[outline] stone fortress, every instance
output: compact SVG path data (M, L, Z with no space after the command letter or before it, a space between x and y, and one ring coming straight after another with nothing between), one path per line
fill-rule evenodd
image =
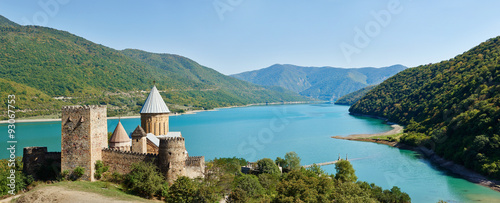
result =
M154 85L140 112L141 116L141 124L131 134L131 139L128 135L120 121L118 123L108 143L107 117L106 106L67 106L62 108L61 133L61 152L47 152L47 147L26 147L23 154L24 170L27 174L32 174L36 179L36 172L50 160L60 166L58 172L66 170L72 172L77 166L85 169L82 180L94 181L95 163L100 160L109 167L109 171L124 174L130 172L132 164L140 161L152 162L159 167L160 171L171 185L179 176L186 176L192 178L203 176L205 168L205 161L203 156L189 157L185 147L185 141L180 132L169 132L169 109Z

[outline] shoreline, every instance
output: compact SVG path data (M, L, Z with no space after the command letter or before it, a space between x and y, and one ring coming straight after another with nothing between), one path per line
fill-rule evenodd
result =
M169 115L172 116L178 116L186 114L186 115L200 113L198 112L211 111L216 111L220 109L226 109L240 107L260 106L267 105L273 105L294 104L302 104L311 103L315 101L298 101L296 102L284 102L262 103L248 104L246 105L236 106L218 107L213 109L205 110L190 110L183 113L173 113ZM15 119L15 123L19 123L38 122L50 122L61 121L61 118L53 119L48 118L46 119L37 119L23 118L19 120ZM118 116L111 117L107 117L107 119L123 119L140 118L140 115L136 115L134 116L130 116L116 117ZM0 120L0 124L8 123L8 120Z
M416 152L422 155L433 164L468 181L482 186L487 187L495 191L500 192L500 181L493 180L488 178L461 165L457 164L452 161L447 160L443 158L438 155L432 150L426 148L422 146L418 147L411 146L398 142L393 142L381 139L373 139L370 137L393 135L403 131L402 126L395 124L390 126L394 129L384 132L380 133L368 134L354 134L346 136L331 136L331 138L338 139L354 141L369 142L386 145L400 149L409 150Z

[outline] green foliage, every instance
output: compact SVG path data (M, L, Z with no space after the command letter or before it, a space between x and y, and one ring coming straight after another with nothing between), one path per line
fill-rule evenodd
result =
M94 175L97 180L101 179L103 173L107 172L109 168L109 166L105 166L103 162L101 160L97 160L95 164L95 171Z
M110 116L127 114L129 112L137 113L145 99L145 94L140 90L150 90L154 80L168 104L176 104L178 108L171 108L173 112L185 111L184 107L192 109L210 109L218 107L250 104L255 103L290 101L307 101L308 99L289 91L267 89L224 75L182 56L167 54L157 54L131 49L119 51L97 44L67 32L49 28L36 26L14 26L7 20L0 24L0 47L4 47L0 56L1 65L0 72L0 94L3 104L7 94L15 94L18 101L16 106L18 118L44 115L59 114L61 105L79 104L83 105L98 104L107 104ZM0 112L6 112L6 105L1 105ZM6 115L1 115L0 119L6 119ZM63 97L57 100L52 97Z
M13 190L14 194L24 190L27 186L33 182L33 178L31 176L27 176L22 172L23 168L23 163L21 157L16 157L12 163L9 159L0 159L0 177L2 177L0 180L0 194L1 196L10 194L9 191ZM12 181L15 181L15 188L10 188ZM14 173L11 173L11 170L14 170Z
M364 96L371 90L377 86L375 85L370 85L359 90L352 92L341 97L337 100L336 99L335 104L342 105L347 105L351 106L352 105L358 101Z
M439 155L490 177L500 179L500 129L497 125L500 121L500 36L491 39L452 59L435 64L431 64L408 69L401 72L385 81L376 87L349 109L351 113L365 114L388 118L391 121L406 125L405 133L400 141L412 145L425 146L433 150Z
M85 170L85 168L79 166L77 167L72 171L71 178L73 181L76 180L80 179L84 174Z
M275 163L275 162L268 158L264 158L262 159L257 161L257 165L258 167L259 173L266 173L274 175L279 175L280 173L280 171L278 167Z
M321 176L326 175L325 171L322 169L321 168L321 167L315 164L312 165L312 166L306 169L307 170L313 173L317 176Z
M157 166L150 162L140 162L132 164L132 170L125 177L123 183L126 188L132 193L147 198L151 198L155 195L162 193L163 187L165 180L163 176L159 172Z
M352 69L325 67L304 67L285 64L277 64L263 69L232 75L233 77L260 85L271 87L281 87L308 97L324 100L336 100L342 96L370 85L378 84L387 78L407 68L401 65L397 65L381 68L358 68Z
M244 174L236 177L233 183L234 183L234 188L238 188L246 192L246 195L250 198L255 198L263 194L264 190L262 186L259 181L258 177L254 175L244 175Z
M300 163L301 159L300 158L297 154L298 153L291 151L293 152L288 152L285 154L285 158L286 166L289 170L293 170L300 169L301 165Z
M197 188L195 183L190 179L188 177L182 176L177 179L171 187L170 187L168 196L166 199L167 202L178 203L196 202L196 198Z
M357 180L357 176L355 175L355 171L349 161L345 160L339 160L339 161L335 163L335 167L336 171L337 171L335 175L335 179L339 180L343 182L356 182Z
M246 192L246 191L243 190L239 188L234 188L236 189L232 190L230 194L228 195L227 202L232 203L244 203L248 202L249 198Z
M216 158L210 162L213 164L213 165L218 167L228 173L230 173L235 174L240 172L241 166L243 166L247 165L248 162L244 159L242 158L238 158L234 157L232 158Z

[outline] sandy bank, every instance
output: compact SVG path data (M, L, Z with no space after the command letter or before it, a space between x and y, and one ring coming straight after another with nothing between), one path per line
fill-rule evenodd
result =
M402 126L395 124L394 124L390 126L394 129L384 132L380 133L366 134L354 134L346 136L333 136L331 137L337 139L354 140L364 138L368 138L378 136L386 136L402 133L404 128Z

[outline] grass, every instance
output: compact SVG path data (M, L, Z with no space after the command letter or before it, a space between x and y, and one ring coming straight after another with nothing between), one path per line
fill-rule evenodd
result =
M399 139L402 135L404 133L398 133L396 134L389 135L375 136L367 138L369 139L377 139L382 140L394 142L392 141L399 141Z
M91 182L87 181L63 181L52 184L43 184L39 185L35 188L33 192L41 188L46 187L51 187L55 186L77 191L87 192L99 194L103 196L112 198L118 200L136 201L143 202L158 202L156 201L146 199L136 196L124 192L122 186L118 184L108 182L100 181Z

